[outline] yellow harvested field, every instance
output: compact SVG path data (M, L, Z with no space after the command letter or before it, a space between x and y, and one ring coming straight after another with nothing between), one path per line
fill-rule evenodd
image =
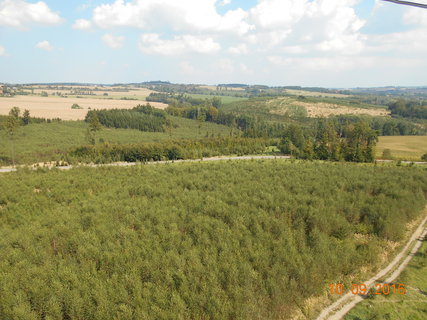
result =
M422 155L427 153L427 136L380 136L379 139L376 150L377 154L377 157L381 157L384 150L389 149L393 157L397 159L409 160L420 161Z
M30 112L30 115L35 117L52 118L59 118L63 120L83 120L88 112L89 108L94 109L127 109L132 108L140 104L145 104L145 101L127 100L98 99L96 98L71 98L51 97L29 96L17 96L13 97L0 97L0 115L7 115L12 107L19 107L22 111L27 108ZM168 106L166 104L154 102L149 102L152 106L160 109L164 109ZM84 109L71 109L71 106L75 103Z

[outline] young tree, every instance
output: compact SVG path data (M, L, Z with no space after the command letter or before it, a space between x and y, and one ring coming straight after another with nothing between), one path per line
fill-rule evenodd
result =
M97 114L96 111L92 111L89 123L88 134L88 138L92 144L96 144L96 132L100 131L102 128L102 126L100 122Z
M31 120L30 119L30 114L29 110L25 109L22 117L22 121L24 125L28 125L29 124Z
M9 116L11 116L17 119L19 119L20 113L20 108L18 107L13 107L9 112Z
M16 134L16 132L19 126L19 108L15 107L9 112L9 115L4 125L6 132L9 137L11 143L12 155L12 161L14 167L15 165L15 151L14 138Z

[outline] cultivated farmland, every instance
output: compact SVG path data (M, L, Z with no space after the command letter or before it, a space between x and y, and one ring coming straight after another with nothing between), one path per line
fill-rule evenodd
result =
M9 111L12 107L18 107L22 110L27 109L30 111L31 116L46 118L59 118L63 120L83 120L88 112L89 108L94 109L112 109L116 108L121 109L130 109L139 104L146 104L145 101L111 99L103 99L90 97L75 98L51 97L47 97L24 95L25 96L5 97L0 97L0 115L7 115ZM164 109L168 105L161 103L154 102L150 104L154 107ZM76 103L84 109L71 109L71 106Z

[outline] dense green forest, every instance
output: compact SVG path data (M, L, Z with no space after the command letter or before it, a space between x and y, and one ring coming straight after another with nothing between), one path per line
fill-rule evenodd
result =
M163 110L155 109L148 104L146 105L139 105L132 109L121 109L99 110L92 110L87 113L85 120L86 122L90 123L95 112L99 120L100 124L107 127L116 128L135 129L148 132L164 132L167 124L166 114Z
M370 270L392 251L385 240L400 241L404 235L405 224L418 216L425 203L427 188L426 169L411 167L384 167L371 165L307 162L276 161L235 162L155 165L144 165L131 168L82 168L65 171L53 170L21 171L3 175L0 180L0 271L0 319L288 319L308 297L324 294L330 283L360 279L362 269Z
M410 101L402 99L399 99L389 104L389 108L393 115L398 115L403 117L414 118L427 119L427 101Z
M282 153L292 155L298 158L313 160L312 159L339 161L343 160L353 162L370 162L374 161L375 155L375 146L378 140L377 132L371 129L367 123L358 121L354 124L350 124L343 126L338 123L331 120L320 119L317 123L315 133L311 135L303 130L301 126L297 125L289 125L283 133L283 138L279 146Z

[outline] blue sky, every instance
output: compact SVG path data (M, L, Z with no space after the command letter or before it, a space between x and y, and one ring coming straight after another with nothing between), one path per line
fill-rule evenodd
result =
M408 86L427 85L427 10L401 6L382 1L365 0L146 0L0 0L0 82L20 83L39 82L66 82L121 83L161 80L183 83L236 83L336 87L377 86L395 85Z

